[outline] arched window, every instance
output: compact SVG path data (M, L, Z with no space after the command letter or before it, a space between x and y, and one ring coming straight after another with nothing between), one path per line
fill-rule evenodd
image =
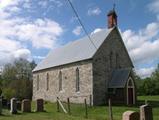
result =
M37 75L37 90L39 90L39 75Z
M127 82L127 104L135 104L135 85L133 80L130 76Z
M132 78L129 78L128 85L128 87L133 87L134 85Z
M59 91L62 91L62 72L60 70L59 75Z
M49 90L49 74L47 72L46 81L46 90Z
M76 92L80 91L80 80L79 73L79 69L77 67L76 72Z

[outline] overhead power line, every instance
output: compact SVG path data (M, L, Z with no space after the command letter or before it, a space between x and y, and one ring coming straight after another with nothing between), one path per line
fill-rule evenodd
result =
M88 37L90 41L95 48L96 49L97 49L96 45L94 43L88 33L86 29L85 28L85 27L80 18L78 14L71 1L69 0L67 0L71 7L79 22L79 23L83 29L85 33Z

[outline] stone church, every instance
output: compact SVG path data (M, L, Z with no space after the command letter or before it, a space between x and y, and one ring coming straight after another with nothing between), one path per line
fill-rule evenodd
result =
M37 66L33 71L33 100L40 98L42 98L45 100L55 102L58 96L62 101L66 101L69 96L71 103L83 103L86 97L88 103L92 105L96 105L107 104L108 98L112 98L112 103L121 104L125 104L130 105L136 103L136 89L132 70L134 66L130 58L127 50L125 46L120 33L117 26L117 15L115 10L111 10L108 14L108 28L95 33L90 35L91 41L87 36L85 37L67 44L55 50L51 51L43 61L37 65Z

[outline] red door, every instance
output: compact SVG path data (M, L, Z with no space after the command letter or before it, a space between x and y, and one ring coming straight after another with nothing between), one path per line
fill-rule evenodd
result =
M128 104L131 105L133 104L133 88L128 88Z

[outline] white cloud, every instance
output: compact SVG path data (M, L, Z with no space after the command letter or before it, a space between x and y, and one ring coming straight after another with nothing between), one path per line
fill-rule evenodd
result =
M127 48L135 64L148 63L149 63L157 59L159 59L159 55L157 54L159 50L159 39L154 39L159 36L158 33L159 35L158 27L159 29L159 23L156 22L155 24L154 22L149 24L144 29L140 30L137 32L135 32L131 30L127 30L122 33L123 38Z
M31 60L31 54L30 50L24 48L20 42L8 39L2 38L0 38L0 66L1 66L9 62L13 62L15 59L24 58L28 60Z
M37 19L36 21L30 22L25 23L27 24L22 24L15 27L16 31L17 31L16 36L17 37L21 40L25 41L29 41L32 42L33 47L38 48L53 48L55 46L58 35L59 37L63 31L62 27L56 22L52 20L48 19Z
M159 0L153 0L153 2L148 5L149 10L155 13L159 13Z
M0 36L0 51L2 52L3 51L7 52L11 52L21 48L22 47L20 43L20 42L12 40L5 38L1 38Z
M28 1L28 3L24 3L23 6L23 8L27 9L31 9L31 5Z
M41 60L45 58L47 56L33 56L34 59L40 59Z
M159 49L159 0L152 0L152 2L147 6L148 8L151 12L156 14L157 18L156 22L149 23L146 27L142 29L137 32L135 32L132 30L127 30L123 32L123 35L124 41L126 45L129 50L130 56L131 56L133 60L135 65L138 67L136 71L137 71L137 75L138 74L142 77L149 77L151 74L155 69L155 64L153 64L157 61L159 61L159 53L158 55ZM147 66L147 65L151 67L147 68L149 67L142 67L142 68L139 66Z
M0 0L0 8L3 9L9 6L17 5L18 4L18 0Z
M151 68L144 68L138 69L137 68L136 73L142 77L142 78L149 77L152 72L154 72L155 68L153 67L149 67Z
M48 4L48 1L46 1L42 0L44 1L39 1L38 4L39 5L44 8L46 8Z
M17 59L21 58L29 60L32 60L31 55L31 54L30 50L26 49L19 49L13 52L13 54L14 58Z
M82 30L82 27L80 26L76 26L76 28L72 31L76 36L77 34L77 36L81 34Z
M91 31L91 35L92 35L96 33L101 31L103 29L99 28L96 28L92 33Z
M101 12L100 8L96 7L92 8L89 8L87 13L88 13L89 16L99 15Z
M21 9L15 6L9 9L6 9L11 12L16 12L16 13L20 11L21 11Z
M26 60L31 60L31 53L28 49L24 49L24 45L23 47L20 42L15 41L7 39L4 39L0 38L0 66L1 66L7 63L12 62L16 59L23 58L28 59Z
M132 59L136 67L138 67L139 69L137 71L142 77L146 76L144 77L150 76L153 70L152 67L148 68L139 68L139 67L139 66L150 65L156 61L159 60L159 53L158 55L159 47L159 22L151 22L153 23L149 23L146 27L142 29L137 32L130 30L130 29L123 32L122 31L122 36L125 44Z
M19 17L15 15L15 13L20 12L22 12L19 6L19 5L23 6L25 3L30 5L30 0L0 0L0 26L0 66L1 66L9 62L12 62L14 59L23 58L30 60L32 59L30 50L28 50L26 45L31 43L31 45L35 48L39 49L40 48L45 48L49 49L54 47L57 43L58 37L62 34L63 30L63 29L60 24L55 21L48 19L44 19L38 18L33 20L29 19L24 19L23 17Z
M61 26L56 22L52 20L48 19L37 19L33 21L34 20L28 20L18 17L10 18L10 17L13 13L11 12L15 11L14 12L18 10L20 8L16 6L18 5L19 0L14 0L17 2L13 2L13 3L9 0L8 1L7 3L2 3L5 5L3 5L5 9L11 9L14 11L8 11L0 10L0 13L2 13L0 17L0 37L5 38L12 38L14 41L16 38L16 42L18 40L22 41L31 42L33 47L38 48L49 48L49 49L55 46L57 38L62 34L63 30ZM28 1L30 0L23 0L21 1L26 1L26 3L30 2ZM7 7L11 5L13 6L9 7ZM13 10L14 9L16 10Z

